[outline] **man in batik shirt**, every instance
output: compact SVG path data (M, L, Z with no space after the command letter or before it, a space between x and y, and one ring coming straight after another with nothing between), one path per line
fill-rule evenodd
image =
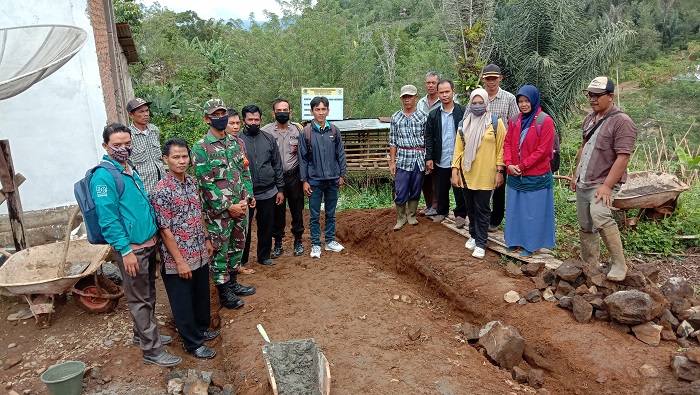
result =
M255 287L248 287L238 284L237 279L238 270L245 245L245 219L248 206L255 207L250 173L246 159L236 138L225 132L228 120L227 108L221 99L211 99L204 106L204 120L209 126L209 131L192 149L196 174L202 199L206 224L215 250L211 265L212 278L218 290L221 305L228 308L241 308L245 303L236 295L243 296L255 294Z
M163 150L163 160L167 163L169 170L164 177L156 186L151 196L151 200L154 207L162 241L160 250L163 264L163 280L168 296L175 323L186 351L197 358L210 359L217 355L214 350L204 345L205 341L214 339L220 333L217 331L209 332L210 318L209 277L209 256L214 252L209 233L205 228L202 216L202 207L195 179L186 173L190 163L190 151L186 141L172 137L165 144Z

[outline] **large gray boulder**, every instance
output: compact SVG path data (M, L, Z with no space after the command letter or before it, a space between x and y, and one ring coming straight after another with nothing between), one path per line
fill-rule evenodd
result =
M652 317L652 312L654 305L654 301L651 296L643 292L636 290L630 290L628 291L618 291L605 298L604 302L611 320L624 324L637 325L651 321Z
M482 335L477 343L484 348L488 356L499 366L505 369L510 370L520 362L525 348L525 342L516 327L506 325L499 321L492 321L486 325L482 331Z

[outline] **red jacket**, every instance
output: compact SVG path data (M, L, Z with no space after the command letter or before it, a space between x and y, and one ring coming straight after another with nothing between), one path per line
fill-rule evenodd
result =
M519 150L520 136L522 113L518 115L517 119L510 121L504 144L504 162L506 166L513 165L518 165L522 172L522 176L536 176L546 174L551 170L550 161L553 154L554 134L555 133L553 121L550 117L546 117L540 131L539 136L536 129L536 116L541 112L541 108L538 108L536 115L524 140L522 145Z

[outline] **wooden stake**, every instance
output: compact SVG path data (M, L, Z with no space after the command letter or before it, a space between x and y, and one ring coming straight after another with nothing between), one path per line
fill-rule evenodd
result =
M9 140L0 140L0 182L2 186L2 191L7 201L9 218L16 252L27 248L26 235L23 223L23 213L17 184L15 182L15 175L10 148Z

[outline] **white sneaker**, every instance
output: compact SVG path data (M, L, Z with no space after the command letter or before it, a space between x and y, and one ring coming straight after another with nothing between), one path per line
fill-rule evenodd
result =
M319 245L312 245L310 256L312 258L320 258L321 254L321 246Z
M479 247L475 247L473 252L472 255L474 257L479 259L483 259L485 256L485 251L484 249Z
M339 252L343 250L344 250L344 248L341 244L336 241L331 241L330 243L326 243L325 250L328 251Z
M476 241L475 239L470 237L465 244L465 248L469 249L470 250L474 250L476 246Z

